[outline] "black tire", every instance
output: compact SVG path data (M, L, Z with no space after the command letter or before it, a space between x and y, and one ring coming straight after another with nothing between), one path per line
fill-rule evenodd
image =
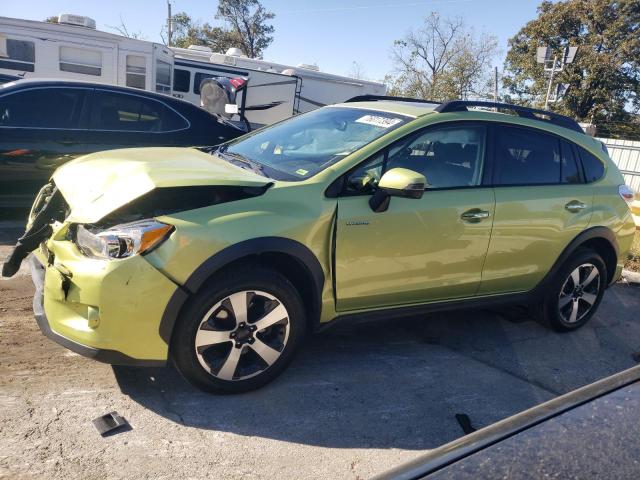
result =
M578 249L559 270L546 288L544 299L538 307L538 320L545 325L559 332L566 332L575 330L586 324L596 311L601 301L608 282L608 278L606 266L602 258L595 252L589 249ZM579 287L580 283L576 286L572 277L572 272L578 271L578 275L581 281L586 281L594 267L597 271L597 278L593 280L582 290L582 294L574 287ZM577 314L572 318L573 308L577 308ZM595 284L597 279L597 289ZM584 265L590 265L592 268Z
M288 279L276 271L267 268L245 264L222 271L198 291L180 315L171 339L171 354L173 362L184 378L199 389L214 393L241 393L256 389L272 381L286 368L305 335L306 321L302 300L296 289ZM230 298L246 298L247 320L245 329L257 328L252 324L276 308L271 305L283 305L287 314L288 334L283 333L287 325L277 325L253 332L240 331L233 309L224 307L231 305ZM218 324L229 321L228 328L236 328L236 339L196 348L196 336ZM268 343L266 334L272 335L276 342L282 341L282 347L276 360L270 365L253 349L262 344ZM231 380L216 377L216 373L222 376L224 365L236 353L239 359L233 371ZM239 374L246 370L242 363L256 363L252 368L258 370L246 379ZM205 317L219 302L223 302L208 318L204 324ZM275 297L269 299L254 292ZM258 303L262 305L262 311L254 306ZM240 341L246 342L237 348ZM241 353L235 352L234 347L239 349ZM204 363L211 371L205 370ZM220 330L216 326L214 334ZM239 340L241 332L244 338ZM247 339L247 335L254 337Z

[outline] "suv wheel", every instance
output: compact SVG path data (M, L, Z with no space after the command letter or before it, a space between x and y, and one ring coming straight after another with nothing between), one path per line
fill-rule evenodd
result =
M546 296L541 306L542 321L554 329L561 332L576 330L587 322L595 312L602 298L607 282L607 273L605 263L598 254L590 250L579 250L558 272L547 290Z
M294 352L304 336L306 323L302 301L297 291L288 279L275 271L259 267L249 268L245 266L223 272L197 293L179 319L172 336L171 349L173 360L180 373L191 383L201 389L216 393L239 393L259 388L279 375L291 360Z

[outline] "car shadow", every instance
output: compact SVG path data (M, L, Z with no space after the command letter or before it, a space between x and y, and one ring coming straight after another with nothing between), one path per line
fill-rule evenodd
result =
M121 391L146 408L177 423L193 428L214 430L333 448L392 448L421 450L434 448L464 434L454 415L467 414L477 429L566 392L634 365L633 354L640 351L640 297L637 289L622 285L609 290L596 317L581 330L566 335L551 332L526 316L524 311L512 310L441 313L422 317L338 326L309 340L289 368L276 381L257 391L245 394L217 396L200 392L185 382L174 368L143 368L113 367Z

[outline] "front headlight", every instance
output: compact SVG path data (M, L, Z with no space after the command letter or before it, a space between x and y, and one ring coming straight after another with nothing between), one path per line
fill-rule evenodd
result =
M75 239L77 245L84 254L91 257L110 259L120 259L147 252L162 243L175 228L171 225L165 224L152 219L147 219L119 225L106 229L98 229L82 225L77 226Z

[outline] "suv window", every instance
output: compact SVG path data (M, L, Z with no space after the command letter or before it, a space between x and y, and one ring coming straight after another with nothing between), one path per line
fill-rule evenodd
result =
M605 170L604 164L595 156L582 147L578 147L579 154L582 161L585 177L586 182L593 182L598 180L602 178L604 174Z
M139 96L96 90L94 94L92 113L92 128L101 130L124 131L156 132L176 130L187 127L185 120L160 102Z
M86 89L56 88L36 88L12 93L0 97L0 126L40 128L77 128L80 115L86 93Z
M423 174L427 181L427 189L466 187L479 185L481 183L486 134L484 126L454 126L431 128L407 141L401 141L390 148L385 170L399 167L409 169Z
M560 145L559 141L556 137L538 131L521 128L500 125L496 130L495 152L496 174L496 185L521 185L558 184L561 178Z
M571 144L563 140L561 143L562 158L561 167L561 182L567 184L573 184L582 183L574 148Z

